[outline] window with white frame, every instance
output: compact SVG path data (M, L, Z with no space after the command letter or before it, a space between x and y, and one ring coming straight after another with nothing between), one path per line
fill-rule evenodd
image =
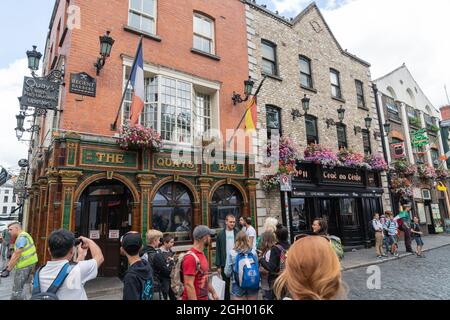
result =
M157 4L157 0L129 0L129 7L128 24L129 26L144 32L152 34L156 34L156 18Z
M193 18L194 22L193 35L193 47L198 50L208 53L213 54L215 53L214 44L214 21L202 15L196 13Z
M196 92L194 84L189 82L161 75L156 75L145 79L145 93L146 99L142 113L139 122L143 126L152 128L161 133L161 138L168 142L192 144L193 136L193 125L197 133L202 134L213 128L213 99L212 95L199 92ZM125 95L122 117L124 123L130 119L130 110L132 99L132 90L130 86Z

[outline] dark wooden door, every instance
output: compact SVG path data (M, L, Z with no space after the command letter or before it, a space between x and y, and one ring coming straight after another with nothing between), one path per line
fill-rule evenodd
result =
M338 217L339 217L339 199L327 198L319 198L319 209L321 217L326 218L328 222L328 233L331 235L335 235L341 238L341 228Z

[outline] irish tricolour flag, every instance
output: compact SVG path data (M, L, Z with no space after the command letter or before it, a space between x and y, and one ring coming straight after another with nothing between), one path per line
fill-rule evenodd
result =
M144 69L143 56L142 39L141 39L133 65L130 77L130 83L133 89L133 93L131 106L130 119L130 124L133 125L138 123L140 115L144 107L145 100L144 79Z

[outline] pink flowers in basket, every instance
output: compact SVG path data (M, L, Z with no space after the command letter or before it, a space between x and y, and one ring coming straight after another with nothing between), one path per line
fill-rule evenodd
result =
M339 165L339 160L337 155L330 149L321 146L317 144L311 144L305 149L304 154L304 161L310 161L328 168L333 168Z
M437 178L437 174L433 166L421 165L419 166L418 167L418 173L420 178L425 179L435 179Z
M387 171L389 167L388 166L384 159L384 157L378 154L372 154L374 155L369 155L365 157L364 161L370 166L372 170L379 171Z
M135 150L146 149L152 150L154 152L159 152L162 147L162 142L160 134L156 131L151 128L146 128L141 125L131 125L131 126L127 124L122 127L120 132L120 136L118 140L120 147L126 150L133 149Z

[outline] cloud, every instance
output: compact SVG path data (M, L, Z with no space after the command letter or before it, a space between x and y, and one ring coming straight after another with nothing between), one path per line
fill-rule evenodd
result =
M30 74L27 68L27 59L20 59L12 63L8 66L0 70L0 84L1 110L2 112L0 118L0 165L9 168L17 167L18 160L22 158L27 158L28 145L24 142L18 142L15 134L16 120L15 116L19 113L19 102L17 98L22 95L23 76ZM26 133L23 138L27 139Z
M446 0L384 0L318 0L317 4L321 9L331 29L343 48L365 60L371 63L372 78L375 79L386 74L405 63L419 85L436 108L448 103L444 89L444 84L450 91L450 28L448 24L448 14L450 10L450 1ZM312 1L308 0L271 0L273 5L280 13L295 16L305 8Z

